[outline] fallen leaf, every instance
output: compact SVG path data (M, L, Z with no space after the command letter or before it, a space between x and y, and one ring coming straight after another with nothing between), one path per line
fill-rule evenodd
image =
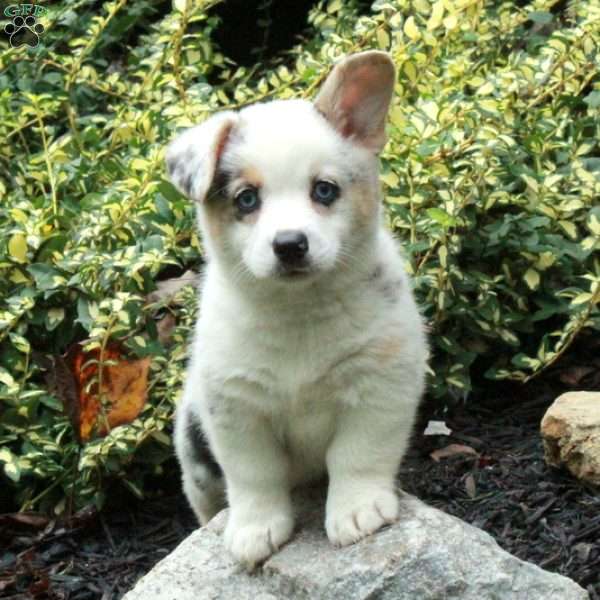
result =
M85 353L77 343L63 357L54 357L52 373L57 395L61 398L65 411L69 416L80 441L84 442L95 436L105 435L116 426L133 421L138 415L146 402L148 374L151 358L147 357L141 359L131 360L126 359L121 348L117 344L110 345L104 350L101 388L98 390L100 376L98 362L100 353L98 349Z
M3 592L15 585L17 579L16 575L9 574L11 575L0 575L0 592Z
M565 369L560 373L559 377L560 381L566 384L574 386L579 384L581 380L589 374L595 371L594 367L584 366L576 366Z
M447 427L444 421L429 420L426 428L422 434L426 436L433 435L443 435L447 436L451 434L452 430Z
M476 494L476 485L475 480L472 474L468 474L465 480L465 489L467 494L471 499L475 498Z
M572 552L576 554L582 563L587 563L591 552L593 548L592 544L588 543L581 542L576 544L572 547Z
M98 360L100 354L98 349L87 353L82 351L75 355L73 369L78 386L80 411L79 426L80 437L84 441L88 440L96 429L97 435L104 435L115 426L133 421L140 412L146 401L148 371L151 358L147 357L133 361L125 360L117 346L108 346L104 354L104 361L115 362L102 367L102 383L99 391L97 385L89 386L90 381L99 376L98 363L89 364L91 359ZM101 397L106 399L108 407L102 410Z
M460 444L451 444L443 448L435 450L429 454L434 461L439 462L441 459L463 454L470 455L478 457L479 455L472 447Z
M7 513L0 515L0 526L9 524L24 525L38 529L46 527L50 520L45 516L33 513Z

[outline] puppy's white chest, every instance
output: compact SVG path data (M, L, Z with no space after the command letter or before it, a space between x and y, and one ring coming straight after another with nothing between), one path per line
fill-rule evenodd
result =
M335 374L344 364L356 357L369 334L369 322L361 328L356 326L354 317L336 306L329 305L317 318L304 317L275 319L271 322L249 319L230 332L229 339L220 341L221 349L212 359L220 363L219 369L226 369L235 363L241 376L245 376L251 386L256 384L266 393L273 396L278 405L300 405L316 402L320 404L327 403L337 384Z
M273 431L290 459L291 481L294 485L303 481L315 479L324 473L326 452L335 431L336 417L338 409L337 402L323 402L321 398L313 400L304 399L304 402L288 407L288 410L275 413L271 416Z

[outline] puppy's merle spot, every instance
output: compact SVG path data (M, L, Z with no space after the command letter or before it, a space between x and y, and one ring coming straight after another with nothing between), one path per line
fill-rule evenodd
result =
M221 477L223 473L221 467L216 461L209 447L200 422L190 411L188 414L187 436L194 459L199 463L207 467L214 477Z
M167 157L167 170L170 176L172 177L175 175L175 171L178 164L178 160L172 156L168 156L170 157Z
M183 158L184 164L189 164L194 160L195 156L195 150L191 147L189 147L186 151L184 156Z
M193 477L193 480L196 487L199 491L203 491L207 489L208 488L206 479L201 477Z
M398 278L388 279L381 264L377 264L367 279L370 282L377 283L377 287L385 298L391 302L394 303L398 301L400 297L400 291L402 287L402 280Z
M383 273L383 268L381 264L378 264L373 271L369 277L369 281L374 281L380 279Z
M193 174L190 172L188 172L183 174L182 179L182 187L185 191L186 195L191 196L191 191L193 179Z
M402 280L398 279L394 279L392 280L388 280L383 282L380 289L385 298L391 302L394 303L398 301L400 297L400 293L402 286Z

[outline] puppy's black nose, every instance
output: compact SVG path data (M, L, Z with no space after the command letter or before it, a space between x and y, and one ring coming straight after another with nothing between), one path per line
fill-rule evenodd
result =
M298 264L303 260L308 250L309 245L307 237L303 232L296 230L285 230L277 233L273 241L273 248L274 252L281 262L290 265Z

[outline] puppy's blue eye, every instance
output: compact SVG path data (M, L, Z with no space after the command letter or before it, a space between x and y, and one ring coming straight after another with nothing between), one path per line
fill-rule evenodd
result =
M311 197L314 201L327 206L331 205L338 197L340 192L339 188L335 183L324 180L319 180L314 183L311 193Z
M239 211L245 214L247 214L257 210L260 205L260 201L257 189L248 187L241 190L235 197L235 203Z

